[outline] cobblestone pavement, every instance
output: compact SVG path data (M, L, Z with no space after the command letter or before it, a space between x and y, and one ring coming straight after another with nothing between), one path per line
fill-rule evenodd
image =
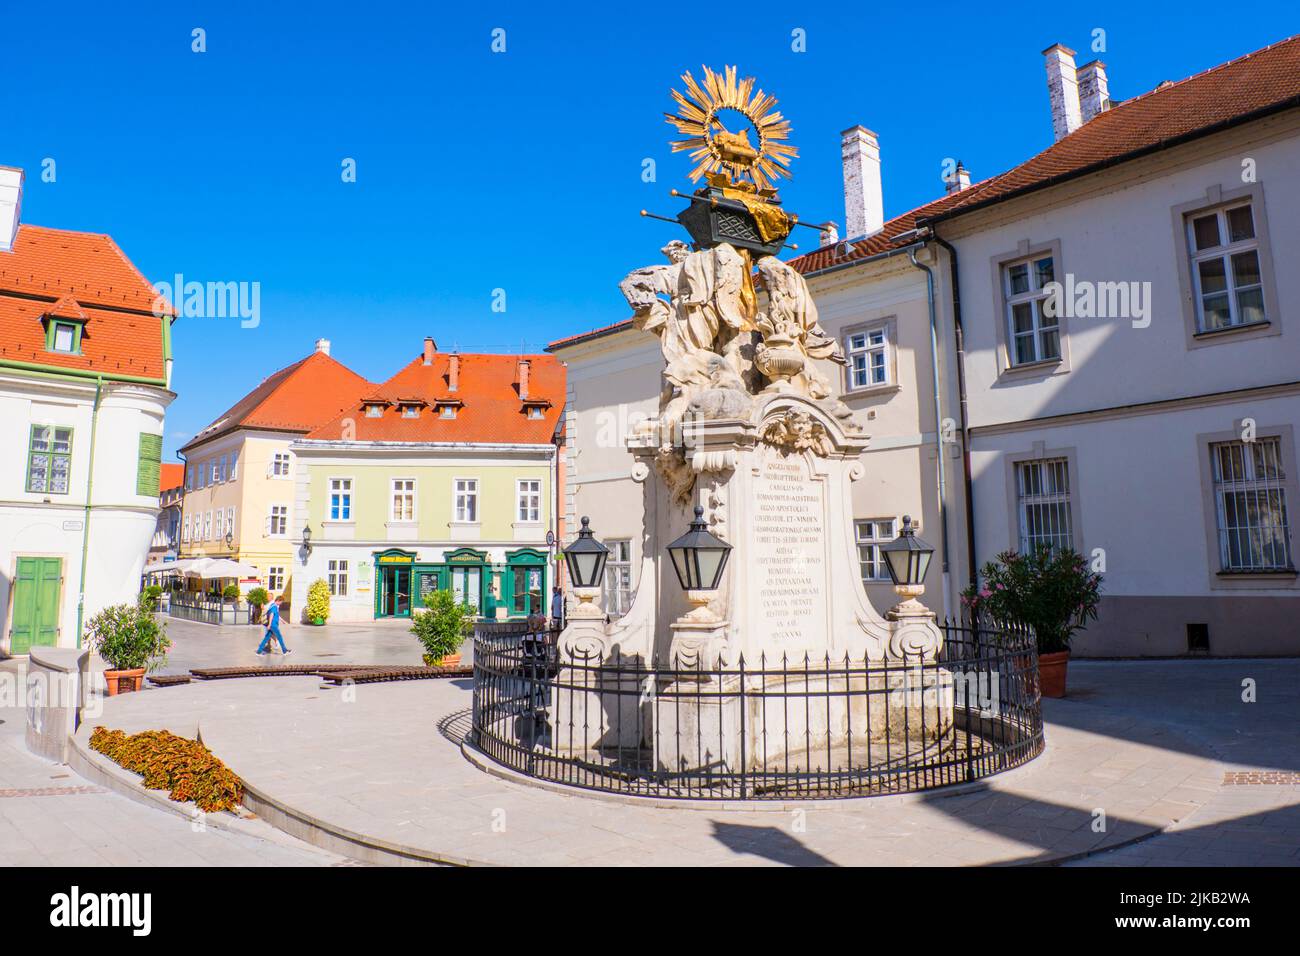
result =
M235 833L208 827L197 831L185 818L147 806L89 783L69 769L33 755L25 748L25 709L12 705L19 699L7 690L0 708L0 867L32 865L98 866L117 865L227 866L334 866L348 861L291 838L260 821L246 821L245 832ZM9 686L21 688L26 662L13 660L0 663L0 681L15 682Z
M453 860L533 865L654 864L964 865L1042 862L1092 852L1083 865L1300 864L1300 784L1224 785L1225 774L1300 771L1300 662L1296 661L1076 662L1070 667L1071 698L1045 702L1047 754L1016 772L989 778L974 792L855 800L810 806L806 812L662 809L553 793L486 775L463 759L452 733L439 733L439 721L469 706L468 681L436 681L357 686L347 695L310 677L215 682L152 691L108 701L105 722L129 730L162 725L190 734L200 722L208 745L251 784L311 819ZM1254 681L1256 703L1243 701L1243 681ZM1134 840L1141 842L1107 852L1098 851Z

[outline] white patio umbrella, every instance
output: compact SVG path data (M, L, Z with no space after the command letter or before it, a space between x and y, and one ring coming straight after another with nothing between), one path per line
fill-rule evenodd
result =
M186 576L197 577L207 580L233 578L256 577L260 576L260 571L254 566L226 558L204 558L195 560L184 572Z

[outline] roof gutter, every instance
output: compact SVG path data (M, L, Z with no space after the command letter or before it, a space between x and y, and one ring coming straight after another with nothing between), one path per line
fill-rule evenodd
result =
M881 261L905 254L909 255L926 244L926 240L919 240L906 245L890 249L883 252L861 258L839 263L816 270L804 274L805 280L819 276L831 274L853 267ZM903 233L899 235L908 235L911 233Z

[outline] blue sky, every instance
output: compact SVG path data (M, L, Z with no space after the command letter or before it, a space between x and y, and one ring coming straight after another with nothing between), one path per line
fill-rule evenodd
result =
M683 70L734 63L780 99L801 153L781 196L806 221L843 220L838 133L859 122L881 138L886 216L897 214L939 195L944 158L960 158L978 179L1004 170L1051 144L1051 127L1041 50L1057 40L1108 65L1112 98L1125 99L1299 32L1295 3L1254 2L1225 17L1222 4L1190 3L1143 12L1127 4L721 4L714 23L703 4L578 5L390 3L233 3L60 4L56 16L35 4L11 5L5 16L7 80L0 89L0 163L28 170L22 219L42 225L110 233L149 279L261 283L260 325L242 329L237 319L187 318L176 325L175 401L167 417L168 454L271 371L307 354L317 337L331 338L334 356L372 380L383 380L418 352L424 335L465 351L537 350L547 341L627 317L616 283L629 269L652 261L678 227L639 218L641 208L672 216L680 204L667 191L686 186L687 158L669 152L668 93ZM357 182L342 182L343 159L356 160ZM191 51L194 28L206 30L206 53ZM506 52L491 52L493 29L505 29ZM641 181L646 157L657 163L657 183ZM55 160L56 182L41 182L45 159ZM492 311L494 289L505 289L506 312ZM791 49L795 29L805 31L806 52ZM1092 53L1095 29L1104 30L1105 52Z

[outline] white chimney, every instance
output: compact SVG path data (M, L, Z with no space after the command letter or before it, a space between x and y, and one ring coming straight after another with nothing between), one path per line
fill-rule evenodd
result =
M959 160L956 168L950 176L946 177L945 192L950 195L955 192L963 190L970 186L970 176L968 171Z
M1101 112L1109 108L1109 98L1108 81L1104 62L1095 60L1079 67L1077 76L1082 122L1087 123Z
M1059 142L1081 125L1080 99L1074 57L1075 51L1058 43L1043 51L1045 61L1055 140Z
M433 361L433 357L437 349L435 340L431 337L424 338L423 361L423 365L428 366L432 365Z
M326 355L330 355L330 340L323 338L321 338L315 341L315 351Z
M854 239L875 234L881 230L884 222L879 143L876 134L859 124L841 133L847 238Z
M820 240L819 247L823 248L835 244L839 241L839 234L837 224L831 221L823 223L820 227Z
M19 224L23 182L24 177L21 169L0 166L0 252L7 252L12 250Z

